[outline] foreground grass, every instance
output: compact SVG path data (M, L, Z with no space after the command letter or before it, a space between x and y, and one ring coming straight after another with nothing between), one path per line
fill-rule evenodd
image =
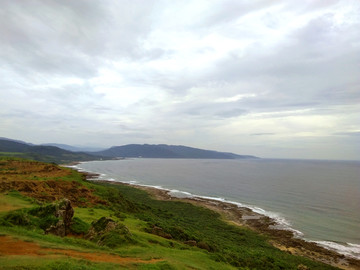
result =
M128 258L134 258L150 262L131 262L117 264L105 262L97 262L81 259L72 258L62 255L44 254L41 260L31 256L0 256L0 269L7 269L195 269L297 269L301 266L310 269L334 269L333 267L280 251L269 244L268 239L246 228L237 227L224 222L218 214L210 210L182 202L155 200L144 191L126 185L114 185L85 181L82 174L65 168L58 172L61 176L46 172L44 168L54 173L54 167L47 167L40 164L24 161L12 163L11 168L7 167L10 159L0 159L0 181L8 181L12 179L20 179L30 181L57 181L56 189L69 182L77 182L73 189L76 207L73 219L77 226L74 230L78 237L59 237L45 234L41 226L49 216L36 216L41 209L40 205L46 205L45 201L39 201L42 197L27 191L27 197L15 190L0 192L0 234L39 244L41 247L95 253L113 254ZM99 245L97 241L90 241L82 238L92 223L102 217L109 217L129 230L130 236L123 238L117 235L111 235ZM93 196L81 197L81 190L91 190ZM31 224L19 222L26 218L32 220ZM42 169L28 173L35 165ZM8 217L22 217L16 219Z
M15 191L11 191L13 192L9 192L6 194L1 194L0 192L0 214L6 212L13 210L24 208L28 208L34 206L34 204L32 200L28 198L22 196L19 192Z

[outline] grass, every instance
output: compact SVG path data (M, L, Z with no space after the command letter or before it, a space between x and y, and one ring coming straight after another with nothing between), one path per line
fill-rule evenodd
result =
M29 198L22 196L19 192L14 190L15 191L10 191L6 193L0 193L0 215L1 217L1 213L7 212L13 210L24 208L28 208L33 206L35 205L33 201Z
M126 185L114 185L84 181L84 177L79 173L66 168L61 176L31 173L22 175L27 178L37 176L39 181L56 180L59 184L74 180L108 203L77 207L75 209L72 228L74 234L85 235L91 225L96 225L104 217L109 217L118 224L117 229L110 232L105 232L91 241L82 238L68 237L61 238L57 236L44 234L44 229L56 221L52 215L51 204L43 204L39 206L34 199L28 198L16 191L8 191L0 194L0 235L7 235L27 241L32 241L45 247L83 251L95 253L101 252L145 260L154 259L161 260L147 264L139 262L135 262L124 265L109 263L97 263L86 260L71 259L61 256L50 258L42 255L42 260L37 260L32 257L21 256L16 260L8 256L0 256L0 269L55 269L123 269L185 269L297 269L300 264L312 269L334 269L333 267L301 257L294 256L276 249L270 245L267 238L245 228L237 227L223 221L219 214L207 209L182 202L155 200L144 191ZM5 164L13 159L0 159L0 180L2 171L7 173L11 168ZM17 179L21 176L21 168L12 168L18 170ZM30 164L22 160L24 169ZM186 241L192 241L195 245L188 245Z
M13 158L18 157L22 157L26 155L24 153L16 152L0 152L0 157L15 157Z

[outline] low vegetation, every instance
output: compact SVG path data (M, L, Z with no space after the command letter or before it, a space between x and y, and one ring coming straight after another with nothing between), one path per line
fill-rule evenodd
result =
M334 269L333 267L283 252L270 245L267 238L246 228L234 226L222 220L220 215L210 210L187 203L175 201L160 201L153 198L146 192L126 185L115 185L86 181L84 175L70 169L58 167L57 165L11 158L0 158L0 269L7 269L224 269ZM58 203L65 197L69 199L73 207L73 214L65 238L48 233L50 227L59 226L64 213ZM26 252L20 253L18 246L29 246ZM36 260L39 255L42 260Z

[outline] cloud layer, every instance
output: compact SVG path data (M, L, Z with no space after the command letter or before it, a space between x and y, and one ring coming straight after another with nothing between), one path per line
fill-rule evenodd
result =
M0 132L2 136L38 143L55 142L76 145L90 144L103 147L132 143L160 143L177 144L270 157L345 159L360 159L359 127L360 99L360 3L356 1L302 1L297 3L286 1L128 1L80 0L74 1L4 0L0 14Z

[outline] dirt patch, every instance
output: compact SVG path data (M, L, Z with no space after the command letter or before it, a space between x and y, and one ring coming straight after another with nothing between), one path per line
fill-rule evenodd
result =
M6 212L22 208L24 208L20 206L16 206L8 204L4 204L0 203L0 212Z
M159 262L163 260L143 260L138 258L122 257L117 255L113 255L99 252L94 253L75 251L76 250L60 249L46 248L42 247L35 243L17 240L8 236L0 236L0 255L5 256L12 256L16 255L20 256L22 255L40 257L57 255L60 256L67 256L72 257L76 259L83 259L95 262L105 262L121 264L140 263L146 263L146 264Z

